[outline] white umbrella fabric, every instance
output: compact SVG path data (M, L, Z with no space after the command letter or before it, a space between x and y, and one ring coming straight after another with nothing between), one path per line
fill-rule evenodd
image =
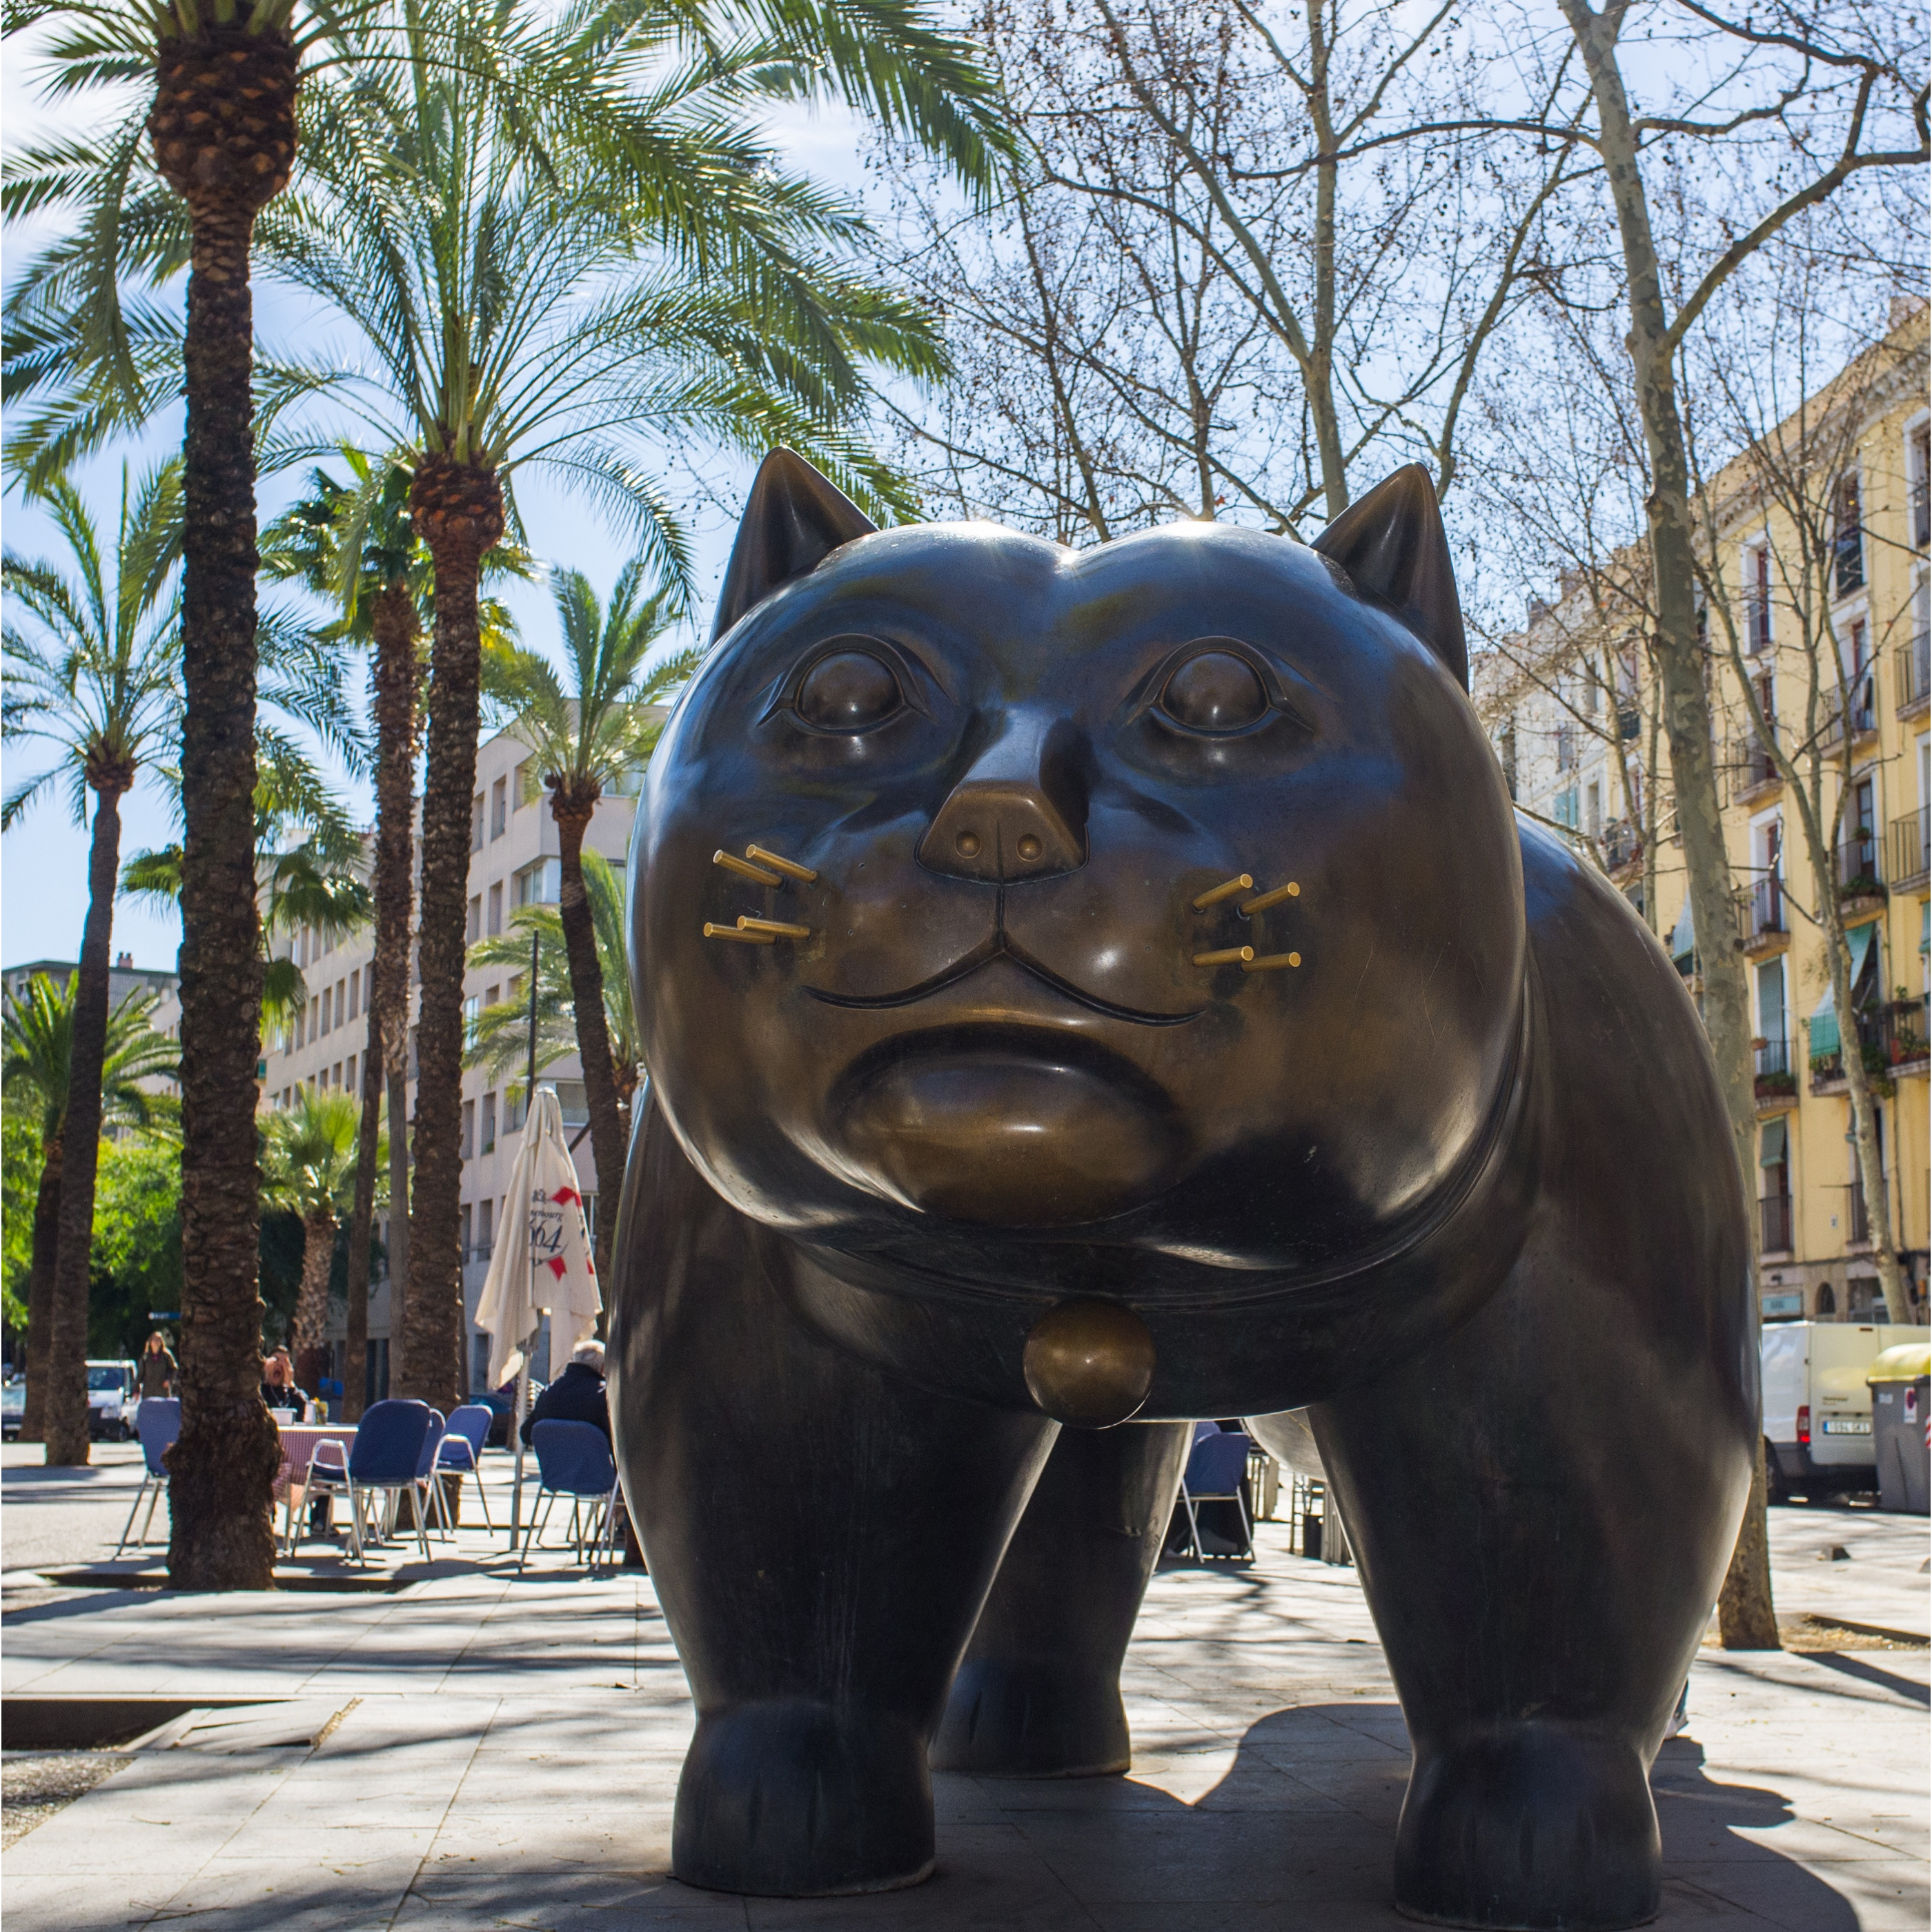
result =
M538 1088L528 1117L501 1215L502 1237L495 1247L477 1312L476 1324L492 1336L488 1385L494 1389L514 1374L519 1382L513 1429L516 1440L517 1476L513 1500L512 1548L515 1548L519 1520L524 1453L520 1430L527 1403L528 1352L544 1313L550 1315L551 1360L564 1360L594 1332L602 1306L575 1168L564 1136L560 1102L553 1088Z

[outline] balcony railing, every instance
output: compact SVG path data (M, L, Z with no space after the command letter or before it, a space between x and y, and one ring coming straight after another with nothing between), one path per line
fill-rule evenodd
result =
M1779 782L1781 776L1772 752L1754 733L1732 741L1730 758L1734 788L1742 796Z
M1841 598L1850 596L1864 586L1865 578L1862 548L1862 525L1853 523L1838 532L1834 542L1836 594Z
M1861 670L1850 683L1848 696L1853 740L1870 735L1876 730L1875 680L1868 668ZM1826 693L1826 719L1819 741L1826 746L1837 742L1842 735L1843 713L1836 692Z
M1754 1046L1754 1072L1755 1094L1761 1100L1770 1100L1793 1094L1797 1090L1790 1041L1785 1038L1764 1040Z
M1896 709L1904 712L1925 704L1932 693L1932 635L1922 633L1895 649Z
M1747 910L1746 939L1748 946L1768 938L1784 934L1788 931L1780 880L1774 874L1755 882L1750 892Z
M1923 880L1932 868L1932 807L1922 806L1916 812L1893 820L1888 832L1888 877L1894 884L1908 885Z
M1788 1192L1762 1197L1759 1202L1760 1211L1761 1249L1766 1252L1789 1252L1792 1248L1792 1200Z
M1840 845L1836 854L1835 873L1840 898L1884 896L1885 889L1879 841L1872 828L1861 826Z
M1643 842L1640 832L1627 820L1612 820L1604 829L1602 843L1606 868L1615 873L1636 863L1642 856Z
M1928 1059L1928 997L1924 996L1870 1006L1858 1011L1856 1027L1863 1064L1868 1075L1888 1078L1894 1070ZM1844 1078L1843 1047L1829 1054L1812 1058L1809 1066L1814 1087Z

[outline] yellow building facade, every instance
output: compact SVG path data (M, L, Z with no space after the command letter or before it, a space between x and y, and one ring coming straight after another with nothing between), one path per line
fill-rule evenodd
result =
M1932 635L1925 310L1897 315L1890 336L1713 482L1700 509L1714 599L1706 615L1714 722L1737 908L1736 932L1750 985L1759 1124L1756 1193L1762 1307L1766 1318L1926 1322L1932 1136L1928 1131L1928 832L1932 832L1932 736L1928 736L1928 635ZM1478 669L1476 699L1521 806L1594 857L1647 917L1696 992L1701 950L1686 910L1682 849L1674 836L1667 757L1657 758L1652 686L1640 646L1646 560L1640 548L1568 574L1557 604L1532 606L1532 624ZM1744 676L1807 784L1816 760L1826 817L1844 799L1829 855L1831 884L1850 944L1858 1039L1842 1036L1831 995L1815 874L1796 796L1759 733L1730 650L1734 634ZM1908 1282L1909 1308L1884 1306L1851 1128L1844 1062L1855 1051L1873 1076L1894 1246Z

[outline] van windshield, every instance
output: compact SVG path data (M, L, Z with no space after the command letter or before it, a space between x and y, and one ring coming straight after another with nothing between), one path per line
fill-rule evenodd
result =
M90 1392L118 1390L124 1388L124 1372L118 1366L89 1366L88 1372L88 1386Z

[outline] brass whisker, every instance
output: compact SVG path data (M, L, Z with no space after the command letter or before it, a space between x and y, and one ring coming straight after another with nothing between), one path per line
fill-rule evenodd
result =
M740 916L737 921L738 929L743 933L755 936L768 936L771 938L804 939L811 936L811 928L806 926L766 920L746 916Z
M778 872L740 859L720 848L714 853L712 863L734 874L765 886L776 886L784 883L782 876Z
M1298 883L1292 881L1283 886L1270 890L1242 904L1238 909L1243 916L1250 916L1292 898L1298 897L1301 889Z
M1254 958L1253 948L1244 946L1199 953L1193 956L1192 963L1197 967L1214 967L1240 962L1246 970Z
M775 936L756 932L720 926L707 921L703 927L703 936L707 939L718 939L770 946L775 943Z
M756 844L751 844L746 847L746 857L795 880L808 884L814 882L819 875L815 870L772 852Z
M1298 968L1302 964L1302 956L1298 952L1292 951L1288 952L1245 958L1242 963L1242 970L1246 973Z
M1254 881L1250 874L1244 873L1201 894L1192 901L1193 910L1202 910L1252 887Z

